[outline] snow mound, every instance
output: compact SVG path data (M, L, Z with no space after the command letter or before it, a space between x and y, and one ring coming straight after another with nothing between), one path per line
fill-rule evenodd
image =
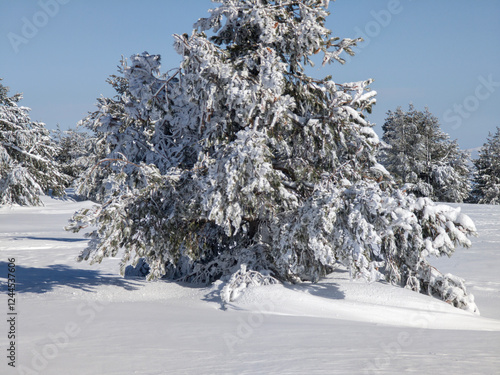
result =
M231 309L273 314L346 320L394 326L431 329L463 330L500 331L500 320L485 318L456 308L440 300L402 288L398 288L381 282L369 283L362 281L350 280L347 272L340 272L336 271L324 280L316 284L290 285L276 285L253 287L248 288L233 302L226 305Z

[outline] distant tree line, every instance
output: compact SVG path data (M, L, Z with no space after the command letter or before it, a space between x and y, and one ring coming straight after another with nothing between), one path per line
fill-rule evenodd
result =
M394 111L389 111L382 127L383 133L382 140L384 145L379 152L378 158L381 163L405 191L419 197L428 197L436 201L461 203L500 204L500 127L490 134L481 148L477 159L472 160L469 153L460 149L458 143L441 130L438 119L427 110L419 111L411 104L406 112L400 106ZM100 139L90 132L76 129L58 130L51 135L43 123L32 121L28 114L31 109L17 105L22 97L19 93L9 98L8 88L0 84L0 204L41 205L39 194L64 194L64 189L81 181L85 172L105 158L116 141L110 138ZM100 193L96 190L87 192L87 198L98 200ZM119 91L120 81L115 75L109 81ZM138 146L123 144L122 149ZM106 171L101 169L101 179L105 178Z

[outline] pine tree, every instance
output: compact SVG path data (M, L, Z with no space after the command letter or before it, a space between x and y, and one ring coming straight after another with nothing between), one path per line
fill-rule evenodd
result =
M96 139L89 133L75 129L61 130L58 125L54 139L58 147L58 152L56 156L56 160L61 167L62 172L69 177L68 186L75 180L79 178L84 172L95 165L99 160L96 149Z
M41 204L39 194L48 193L50 189L54 195L60 195L64 193L64 188L67 178L60 170L59 166L54 160L58 150L48 131L42 122L33 122L28 115L30 108L18 106L18 102L22 99L22 94L17 94L11 97L8 96L8 88L0 84L0 205L8 204L35 205Z
M411 104L407 113L399 107L395 112L389 111L388 116L382 128L384 133L382 140L390 146L382 151L382 162L387 169L405 189L413 192L418 196L429 197L437 201L452 202L461 202L468 197L470 190L470 175L468 166L471 158L465 151L461 151L456 141L451 141L448 135L441 131L438 120L427 109L423 112L415 109Z
M500 127L497 127L495 135L490 133L487 140L480 150L478 158L473 161L476 170L474 180L474 189L472 193L473 201L485 204L500 204Z
M227 281L221 296L227 301L234 297L242 286L252 283L317 281L343 263L353 276L374 280L381 278L449 301L457 307L478 311L460 278L438 273L428 262L428 255L451 255L457 244L470 246L467 236L475 233L474 224L456 209L404 193L395 186L389 173L375 159L381 143L365 116L375 102L375 92L368 89L371 80L340 84L329 78L317 79L307 76L304 67L313 64L311 57L321 52L324 63L343 62L341 55L361 40L334 38L324 26L329 1L311 0L293 1L223 0L218 8L211 10L210 17L199 19L191 35L175 35L175 49L182 57L181 67L170 74L160 74L160 56L145 54L133 56L122 64L123 78L113 80L118 95L114 100L102 99L96 112L86 120L110 150L107 156L85 174L81 191L100 191L102 206L76 212L68 229L76 231L88 225L97 225L88 247L80 254L79 259L100 262L106 257L122 253L122 273L129 262L135 265L145 259L149 267L149 279L164 277L193 282L210 282L222 278ZM95 177L102 167L110 169L106 176Z
M167 114L160 106L155 105L158 99L154 99L150 102L138 101L129 89L129 76L138 87L136 94L141 95L140 90L151 90L153 85L155 90L159 90L156 95L165 95L164 81L158 79L160 57L145 54L132 57L132 63L137 69L127 66L127 61L123 59L119 72L125 76L112 76L107 82L117 91L115 98L98 98L97 109L79 123L79 127L85 127L95 134L92 138L90 158L84 162L93 166L76 179L77 193L81 196L99 202L104 202L109 200L111 196L115 196L123 189L133 189L140 186L144 187L142 179L138 175L137 165L141 163L153 164L165 172L170 165L170 159L174 156L165 154L166 143L170 135L162 133L167 130L155 122Z

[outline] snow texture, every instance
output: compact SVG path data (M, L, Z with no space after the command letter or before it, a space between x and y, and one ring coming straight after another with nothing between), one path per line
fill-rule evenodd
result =
M96 266L75 262L74 254L85 247L88 240L81 234L69 234L62 229L68 218L76 209L93 207L91 202L73 202L42 197L44 207L0 207L0 283L3 291L6 287L7 258L16 258L18 324L19 330L17 345L18 362L15 370L3 365L2 374L36 373L44 375L129 374L146 375L171 374L298 374L394 374L407 372L469 374L494 374L500 366L500 292L499 263L500 235L498 231L500 207L491 205L462 205L461 209L475 221L480 237L472 239L472 248L435 261L441 270L465 276L482 312L482 317L454 308L440 300L381 282L368 283L351 279L346 269L340 268L318 283L280 284L247 288L231 303L223 304L219 296L222 281L206 288L166 281L148 282L136 278L123 279L114 272L121 259L113 258ZM6 307L8 297L2 292L0 302ZM1 326L7 332L5 320Z

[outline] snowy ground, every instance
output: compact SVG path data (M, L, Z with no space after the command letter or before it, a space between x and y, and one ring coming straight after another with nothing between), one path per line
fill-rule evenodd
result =
M96 266L75 262L75 256L87 244L82 235L65 232L62 228L74 210L91 203L45 199L46 206L40 208L0 207L0 253L1 310L0 338L2 352L0 374L138 374L145 375L168 374L397 374L404 373L427 374L500 374L500 206L463 205L463 210L475 220L480 236L474 240L472 249L459 249L452 258L436 260L434 264L442 271L450 272L465 278L481 312L480 317L461 311L435 299L381 283L368 284L349 280L347 272L339 270L320 283L297 286L273 286L250 289L224 311L216 294L220 284L206 289L166 282L147 283L141 280L121 278L118 274L119 259L108 259ZM8 310L7 289L8 258L15 258L17 290L16 301L16 369L9 367Z

